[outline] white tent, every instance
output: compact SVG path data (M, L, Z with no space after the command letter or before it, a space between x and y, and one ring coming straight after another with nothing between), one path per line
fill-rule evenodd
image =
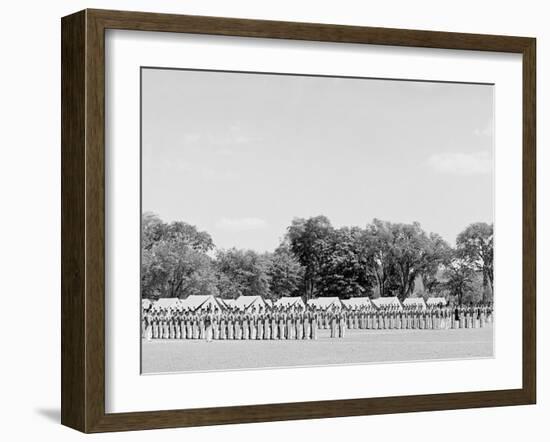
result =
M372 302L377 308L394 306L399 308L403 308L401 303L397 297L378 297L380 298L373 299Z
M180 303L181 302L179 298L159 298L158 300L154 302L153 306L153 310L169 309L173 309L178 307Z
M152 305L152 301L149 299L142 299L142 308L147 310Z
M260 296L240 296L234 300L234 306L241 310L251 310L252 308L259 309L260 307L265 308L267 304L265 303L264 299Z
M322 297L320 298L309 299L307 302L308 305L316 308L327 309L332 309L333 307L342 308L343 304L338 297Z
M220 311L225 308L224 304L218 299L211 295L191 295L184 299L180 303L180 307L186 309L190 309L194 311L204 309L209 309L213 310L217 307Z
M297 297L282 297L278 299L275 303L275 307L298 307L305 308L305 305L301 297L295 296Z
M408 306L419 307L423 309L426 309L426 303L422 297L409 297L411 298L406 298L403 303L404 306Z
M429 299L428 297L427 304L430 306L436 306L441 305L445 306L447 305L447 301L445 298L441 297L430 297Z
M345 299L341 300L342 303L346 308L351 309L362 307L367 307L372 306L372 301L367 297L353 297L355 298Z
M232 308L236 306L236 299L219 299L220 302L223 303L224 306L228 308Z

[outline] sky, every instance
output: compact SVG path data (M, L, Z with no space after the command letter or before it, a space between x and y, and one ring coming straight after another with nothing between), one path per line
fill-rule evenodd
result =
M494 87L489 85L244 73L143 68L142 73L142 210L156 213L166 222L183 221L209 232L218 248L244 248L262 252L275 250L293 218L326 215L334 226L364 226L375 218L396 222L420 222L425 231L438 233L453 246L458 233L473 221L493 222L493 161Z

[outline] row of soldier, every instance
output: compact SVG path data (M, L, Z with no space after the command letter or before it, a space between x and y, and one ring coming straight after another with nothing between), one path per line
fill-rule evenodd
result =
M142 336L147 339L188 339L223 340L316 340L320 329L330 330L330 338L345 338L346 329L369 329L373 330L402 329L432 330L437 329L483 328L493 320L492 307L488 305L466 306L449 307L439 306L424 308L417 306L407 306L403 308L395 306L383 306L379 308L368 306L349 308L331 307L327 308L292 306L261 307L244 310L235 308L221 309L212 306L195 310L187 309L145 309L142 313Z

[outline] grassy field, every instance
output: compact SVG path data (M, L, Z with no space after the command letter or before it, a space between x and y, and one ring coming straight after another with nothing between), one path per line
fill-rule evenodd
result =
M348 330L345 339L331 339L326 330L321 330L317 341L221 341L163 340L143 341L142 350L142 373L149 373L247 369L345 364L408 361L493 357L493 327L480 329L438 330Z

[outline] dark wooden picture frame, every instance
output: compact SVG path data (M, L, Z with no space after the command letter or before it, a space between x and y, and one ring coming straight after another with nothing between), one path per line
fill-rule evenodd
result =
M86 432L97 432L318 418L529 404L536 402L536 78L536 40L532 38L301 23L99 10L84 10L62 19L62 327L62 395L61 420L64 425ZM522 351L523 383L520 389L291 403L109 414L105 412L105 114L105 29L135 30L315 41L516 53L522 54L523 72L523 321Z

